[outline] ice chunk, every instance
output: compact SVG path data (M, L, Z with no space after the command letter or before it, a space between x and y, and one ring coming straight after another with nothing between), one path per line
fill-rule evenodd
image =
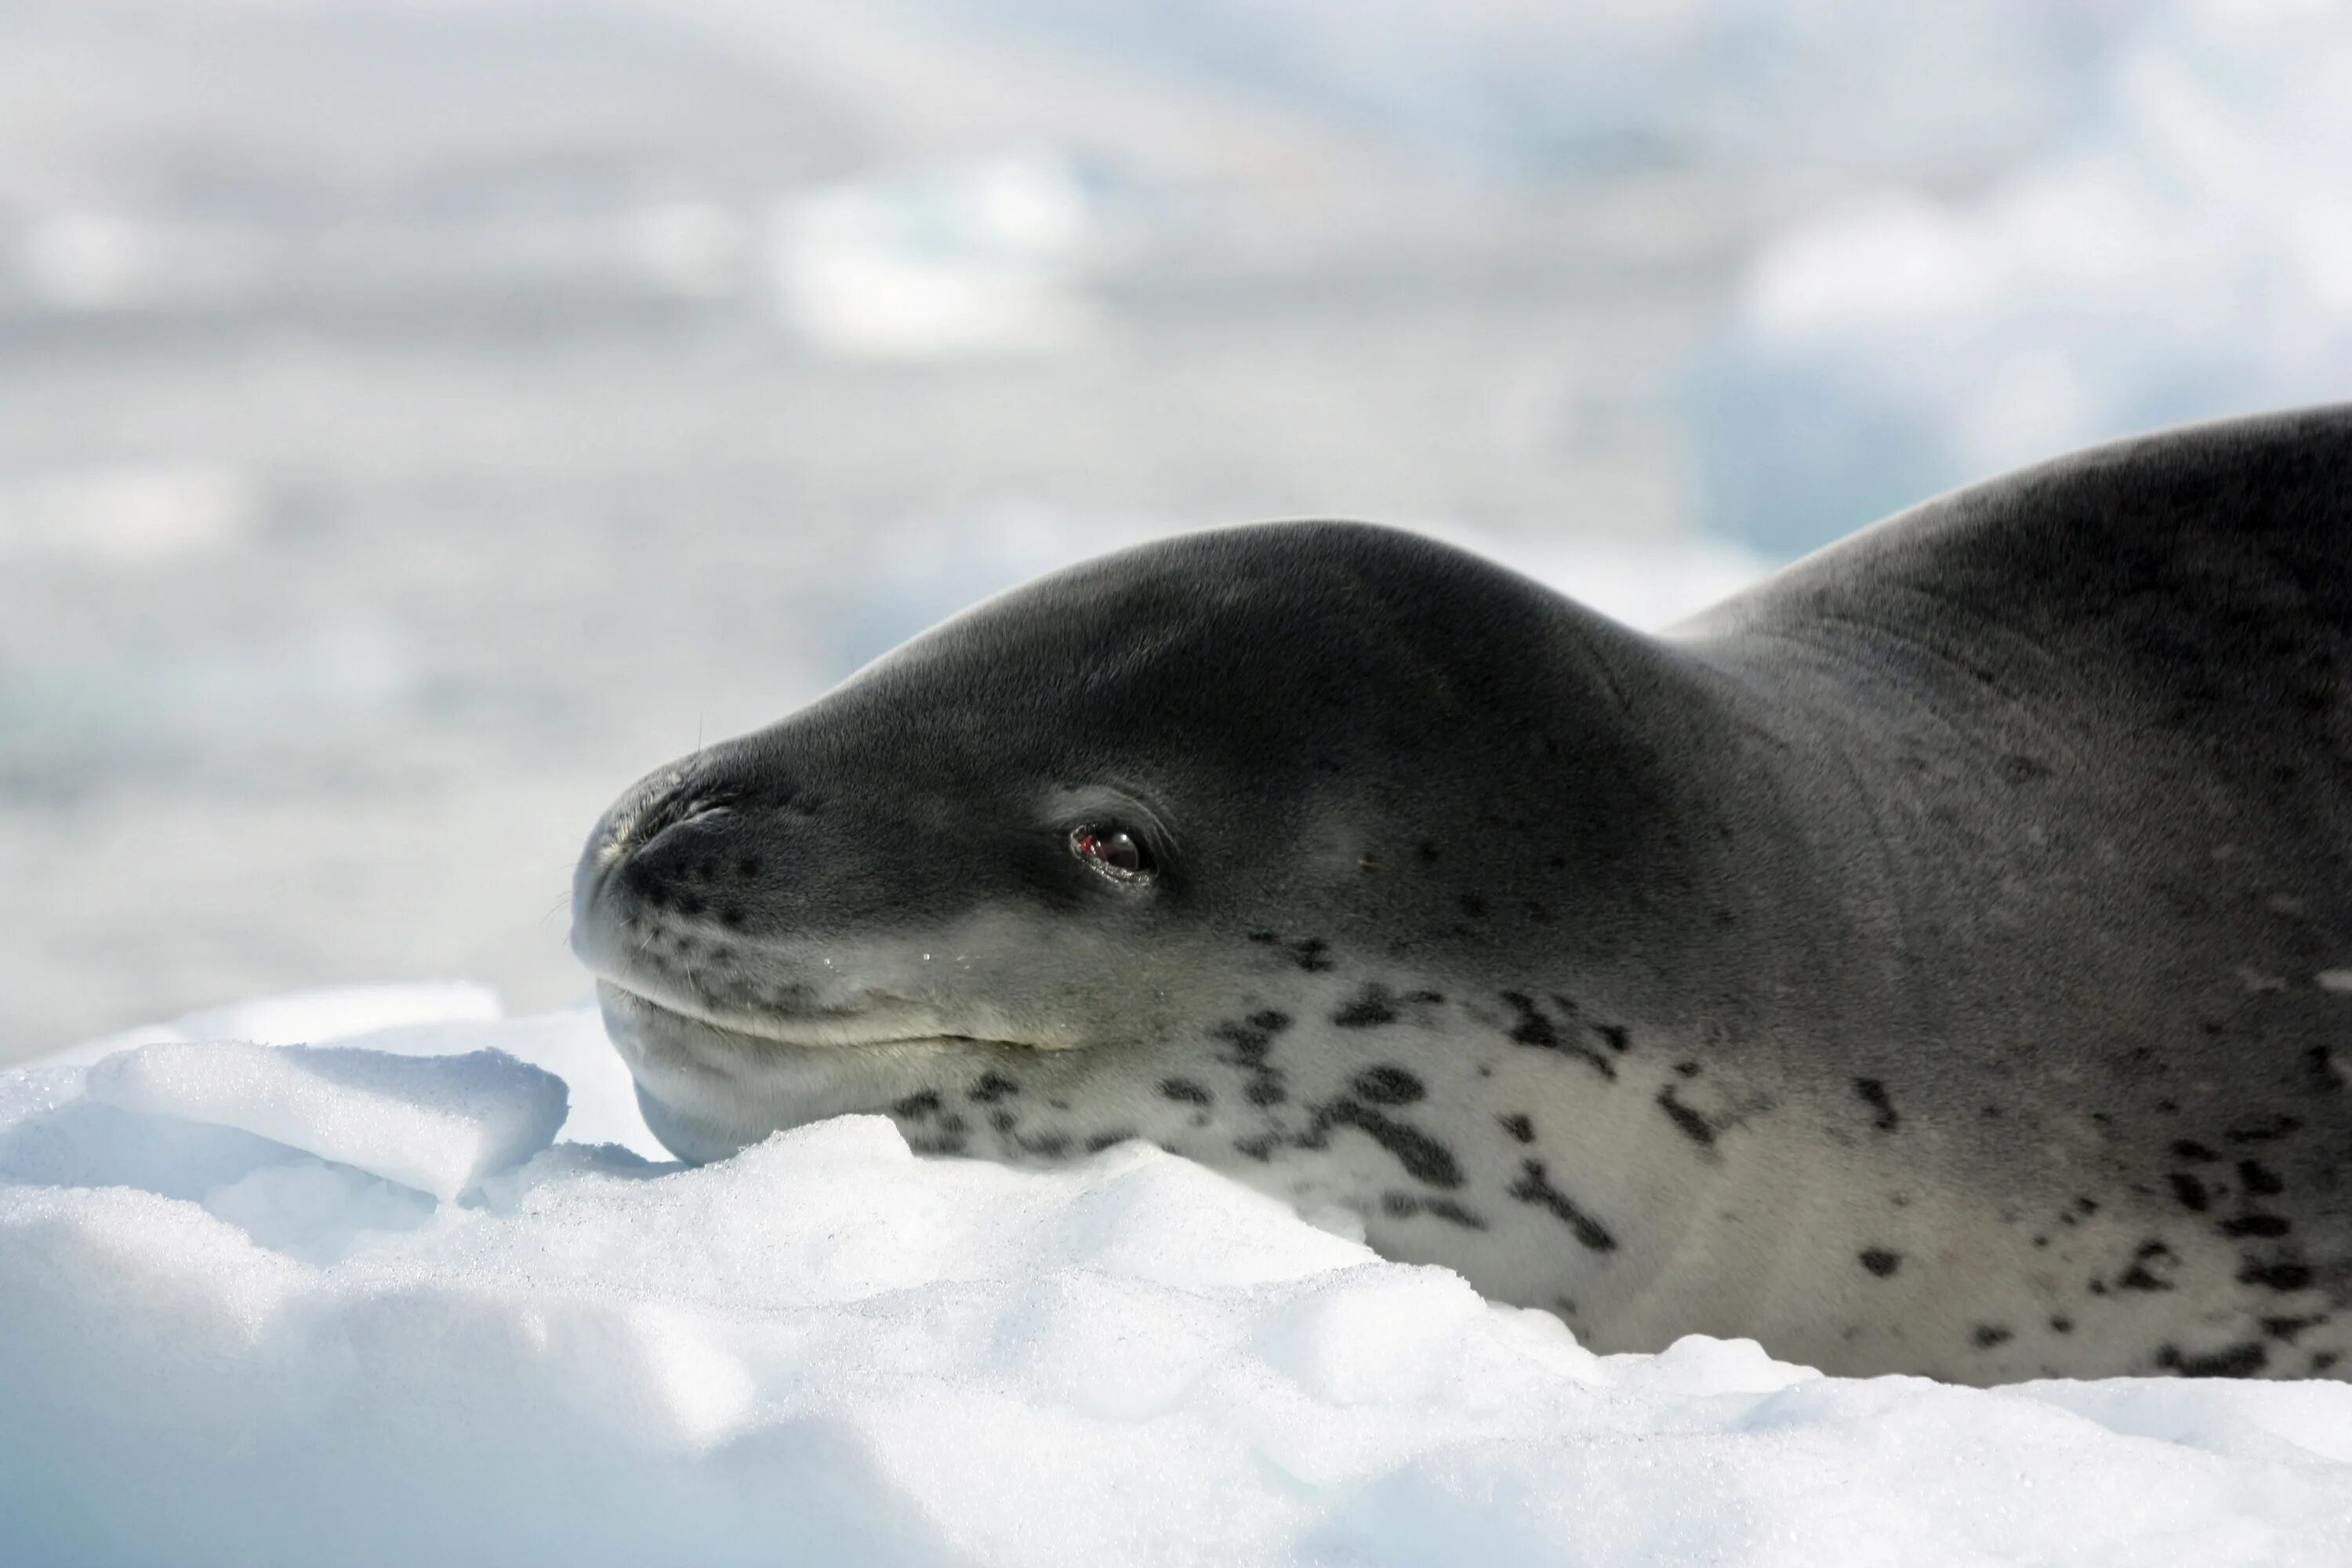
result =
M454 1018L411 1022L351 1037L342 1044L406 1056L443 1056L476 1049L488 1040L505 1053L562 1079L569 1088L571 1110L559 1134L570 1142L617 1144L647 1160L666 1163L672 1157L646 1128L636 1100L634 1079L604 1033L600 1016L593 1006L500 1022L493 1032L485 1032L478 1022Z
M89 1098L121 1110L236 1128L452 1201L487 1174L517 1164L551 1142L568 1114L563 1080L495 1049L427 1058L343 1047L276 1047L224 1042L155 1044L113 1054L89 1068Z

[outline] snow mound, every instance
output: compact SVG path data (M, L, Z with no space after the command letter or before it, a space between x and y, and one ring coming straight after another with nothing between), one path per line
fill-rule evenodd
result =
M518 1163L551 1143L570 1110L562 1079L496 1049L425 1058L344 1047L278 1047L226 1042L149 1045L112 1054L88 1069L83 1091L90 1100L125 1110L238 1129L452 1201L491 1173Z
M1549 1315L1487 1304L1449 1271L1391 1263L1203 1169L1136 1144L1048 1173L914 1156L887 1120L853 1116L798 1130L700 1170L651 1162L623 1147L613 1057L588 1016L412 1024L341 1048L168 1044L0 1075L0 1506L10 1563L2339 1563L2352 1560L2352 1386L2123 1382L1968 1391L1914 1379L1828 1380L1741 1342L1688 1339L1656 1355L1593 1357ZM526 1101L539 1116L463 1183L412 1120L423 1105L473 1127L514 1126ZM562 1110L523 1059L591 1091L595 1127L622 1140L542 1146Z

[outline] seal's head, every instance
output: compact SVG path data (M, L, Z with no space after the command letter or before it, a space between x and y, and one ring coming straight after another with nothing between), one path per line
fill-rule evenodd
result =
M574 935L655 1131L683 1157L712 1158L776 1129L846 1110L892 1110L922 1147L1045 1159L1133 1134L1192 1152L1293 1133L1274 1113L1288 1092L1265 1047L1309 1010L1396 1016L1468 958L1485 974L1516 947L1551 952L1568 928L1639 920L1606 895L1670 852L1633 829L1659 763L1613 717L1625 697L1606 669L1611 625L1588 616L1564 638L1565 600L1475 557L1398 531L1350 524L1288 524L1196 534L1088 563L988 602L900 647L793 717L663 769L627 792L593 832L576 874Z

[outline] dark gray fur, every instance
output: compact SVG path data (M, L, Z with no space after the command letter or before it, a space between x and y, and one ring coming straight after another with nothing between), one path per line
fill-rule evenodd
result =
M1406 533L1347 522L1276 525L1185 536L1062 572L945 623L777 726L702 752L633 789L596 829L580 871L574 930L656 1131L690 1159L845 1110L893 1114L919 1150L1046 1163L1142 1136L1288 1197L1354 1207L1383 1252L1453 1265L1496 1298L1559 1309L1596 1349L1657 1349L1683 1331L1741 1334L1833 1372L1916 1371L1966 1380L2147 1372L2343 1375L2352 1331L2352 410L2330 409L2196 427L2090 451L1935 500L1823 552L1664 637L1640 636L1489 563ZM1149 887L1115 886L1068 853L1071 826L1116 817L1146 836L1163 865Z

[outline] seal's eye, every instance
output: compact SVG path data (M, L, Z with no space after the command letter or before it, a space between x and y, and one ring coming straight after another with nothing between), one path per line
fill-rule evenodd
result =
M1126 828L1111 824L1082 826L1071 831L1069 845L1074 854L1105 875L1122 881L1137 881L1150 879L1156 869L1140 839Z

